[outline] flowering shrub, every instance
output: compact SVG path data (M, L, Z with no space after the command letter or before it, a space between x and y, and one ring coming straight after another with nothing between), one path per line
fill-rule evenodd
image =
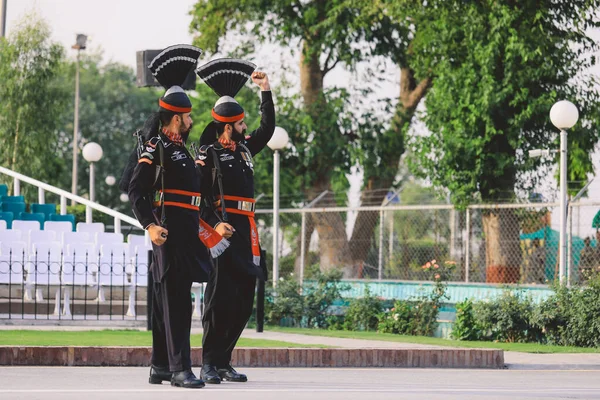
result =
M353 299L350 303L345 315L342 327L346 330L359 331L372 331L377 330L379 319L379 315L383 309L383 305L382 300L372 295L369 287L366 285L364 296L360 298Z
M411 300L399 300L395 302L393 307L381 314L379 318L378 331L384 333L388 333L431 336L437 327L437 318L443 299L447 298L446 294L447 280L456 266L456 262L448 261L441 263L433 260L423 265L422 269L430 274L430 278L434 283L432 292L424 293Z

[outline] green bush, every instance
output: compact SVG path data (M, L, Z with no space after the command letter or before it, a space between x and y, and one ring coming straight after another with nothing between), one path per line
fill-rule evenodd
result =
M432 336L437 326L437 317L439 309L436 303L425 297L418 301L397 300L392 308L384 313L380 314L378 326L378 332L409 335Z
M279 325L284 318L291 319L293 326L300 326L302 320L304 308L304 301L300 291L300 286L298 282L292 279L279 280L276 290L268 290L268 293L265 293L265 318L269 324Z
M533 342L541 340L541 330L531 322L535 306L531 299L525 295L524 291L520 290L505 290L501 296L496 299L490 301L476 303L474 309L476 320L476 324L481 330L480 335L481 339L504 342Z
M352 299L347 309L343 323L343 329L355 331L372 331L377 330L379 319L379 315L383 309L383 304L381 300L371 294L369 286L366 286L364 296L360 298Z
M554 294L539 306L533 316L533 323L544 333L544 341L551 344L570 346L593 347L600 347L600 278L592 278L586 286L568 288L555 283Z
M67 213L75 215L75 223L86 222L86 206L79 204L74 206L67 206ZM101 222L105 224L105 226L114 224L114 218L108 215L96 210L92 210L92 222Z
M306 319L306 323L307 327L328 328L328 311L335 301L341 299L341 292L349 289L349 285L343 284L340 281L342 276L342 272L338 270L332 270L327 272L313 271L313 277L316 281L315 284L305 288L304 305L304 315Z
M469 299L456 304L456 318L452 327L451 338L458 340L481 340L481 329L477 324L474 314L474 308L473 301Z

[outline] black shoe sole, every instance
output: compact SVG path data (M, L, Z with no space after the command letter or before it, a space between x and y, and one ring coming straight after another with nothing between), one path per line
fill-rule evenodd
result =
M177 387L188 388L199 389L204 387L205 385L206 384L190 386L183 385L185 384L175 382L171 382L171 386Z
M205 383L212 384L220 384L222 380L219 378L210 379L202 378L203 379Z
M163 379L159 377L155 377L151 376L149 378L149 383L152 384L161 384L165 381L170 382L170 379Z
M221 380L230 382L234 382L243 383L248 381L248 379L233 379L221 378Z

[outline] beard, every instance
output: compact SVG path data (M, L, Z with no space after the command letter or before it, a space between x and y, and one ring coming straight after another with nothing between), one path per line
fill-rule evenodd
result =
M180 127L180 135L185 143L186 140L187 142L187 138L188 138L192 128L193 124L192 122L187 128L183 126Z
M246 133L246 129L245 128L242 132L238 132L234 127L232 131L231 138L233 141L238 142L245 140Z

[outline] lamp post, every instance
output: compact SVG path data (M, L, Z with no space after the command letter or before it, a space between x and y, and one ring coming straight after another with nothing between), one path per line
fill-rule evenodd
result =
M275 287L279 278L279 182L280 174L279 170L280 162L280 156L279 151L285 148L289 141L289 136L286 130L280 127L276 127L273 135L271 139L267 144L274 152L273 200L273 286Z
M559 253L560 253L559 270L560 283L563 284L566 276L567 252L567 237L566 233L567 227L567 134L566 130L574 126L577 122L579 115L576 106L572 103L563 99L554 104L550 111L550 118L553 125L560 130L560 230Z
M0 37L5 37L6 28L6 24L7 4L7 0L0 0Z
M72 194L77 194L77 182L78 166L77 162L78 158L78 144L79 116L79 75L80 51L86 49L87 36L83 34L77 34L76 39L76 43L71 47L77 50L76 68L75 87L74 133L73 136L73 153L72 176ZM72 205L75 205L75 201L72 199Z
M94 142L91 142L86 144L83 148L83 155L84 159L90 163L90 171L89 178L90 182L89 197L90 201L95 202L95 176L94 163L99 161L102 157L103 151L100 145ZM90 207L86 207L86 222L92 222L92 211Z
M126 193L122 193L119 198L121 202L125 203L129 201L129 198L127 194Z
M108 175L107 177L106 175L105 182L106 184L111 187L116 183L116 178L114 176L110 175Z

